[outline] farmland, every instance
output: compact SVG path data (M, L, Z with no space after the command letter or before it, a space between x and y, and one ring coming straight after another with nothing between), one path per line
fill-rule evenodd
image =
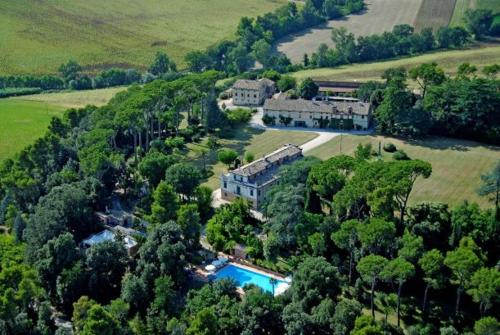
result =
M55 72L58 66L72 58L84 65L88 71L114 66L143 68L150 63L155 52L159 50L165 51L176 61L181 63L185 54L193 49L203 49L223 39L232 38L241 16L254 16L268 12L286 3L286 0L219 0L215 1L195 0L188 1L172 0L148 0L137 2L122 0L54 1L39 1L20 0L0 2L0 44L3 50L10 50L0 55L0 74L38 73Z
M37 138L43 135L49 123L50 119L54 116L61 115L64 108L55 105L32 101L27 101L8 99L2 99L0 102L0 137L0 161L13 155L18 152Z
M433 170L430 179L418 179L410 198L411 203L426 201L438 201L456 205L465 200L474 201L483 206L490 206L486 199L478 196L475 191L480 184L480 176L489 171L500 158L500 148L469 141L444 138L432 138L421 141L407 141L379 136L359 136L347 135L338 137L306 154L326 159L340 153L340 147L342 147L342 153L351 154L355 151L357 145L371 143L374 149L378 148L379 142L384 143L391 142L404 151L412 158L425 160L432 164ZM384 158L391 159L390 154L382 151Z
M97 89L93 90L75 91L52 93L40 94L17 97L10 99L17 100L24 100L45 103L66 108L81 108L90 105L100 106L104 105L117 93L127 88L125 87L115 87L113 88Z
M338 20L331 20L326 25L305 31L301 33L285 38L278 43L276 47L278 51L285 54L295 62L300 62L305 52L310 53L315 52L321 43L325 43L330 46L334 45L331 39L331 28L345 27L350 32L357 36L363 36L372 34L376 34L392 30L393 26L399 24L405 24L416 25L417 30L428 26L434 28L448 24L453 12L455 0L400 0L396 1L392 0L366 0L367 7L366 12L354 15L350 15L345 18Z
M447 74L453 75L460 64L468 62L476 66L480 69L485 65L497 63L500 63L500 46L484 46L486 47L464 50L441 51L413 57L409 57L393 60L342 66L335 68L325 68L301 71L290 74L299 80L309 77L316 79L364 81L373 80L380 80L380 77L384 71L390 68L400 67L411 68L423 63L435 62L445 70Z
M500 13L500 1L496 0L457 0L454 12L451 20L450 25L454 26L458 26L463 25L463 20L466 9L484 9L491 10L495 13Z

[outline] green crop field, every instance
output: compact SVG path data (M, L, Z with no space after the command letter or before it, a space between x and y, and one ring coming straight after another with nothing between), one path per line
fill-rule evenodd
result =
M38 73L55 72L59 65L71 58L76 60L91 70L114 66L127 67L143 67L149 64L155 52L159 50L167 52L176 62L182 62L183 56L189 51L196 49L203 49L223 39L232 38L241 16L254 16L268 12L286 3L286 0L218 0L214 1L200 0L147 0L139 1L117 0L89 0L83 1L53 0L41 1L17 0L15 1L0 1L0 44L3 50L10 50L0 54L0 74Z
M0 161L11 156L44 134L52 115L61 115L64 110L70 108L80 108L90 104L98 106L104 105L110 100L113 95L122 90L127 89L124 87L105 89L41 94L17 97L6 99L0 99L0 142Z
M47 127L52 116L61 115L64 109L62 107L40 102L8 99L0 99L0 161L13 155L38 138L43 135Z
M379 80L383 72L390 68L400 67L411 68L423 63L435 62L441 66L448 74L453 75L460 64L467 62L476 66L480 69L485 65L500 63L500 46L486 46L484 47L462 50L442 51L413 57L409 57L393 60L342 66L334 68L326 68L307 70L291 73L291 75L300 80L310 77L315 79L357 81Z
M113 87L115 88L110 88L79 91L73 91L53 93L46 93L16 97L10 99L15 100L25 100L37 102L40 102L67 108L81 108L89 105L102 106L108 103L111 98L117 93L126 89L128 87Z
M500 13L500 1L496 0L456 0L456 4L450 24L450 25L455 26L459 26L464 24L463 20L465 13L466 9L484 9L491 10L495 13Z
M383 144L389 142L394 143L398 149L404 150L411 158L424 160L432 164L433 170L430 179L418 179L409 200L413 203L424 201L439 201L455 205L467 199L478 203L483 206L492 206L486 199L478 196L475 192L481 181L480 175L489 172L500 158L500 147L490 146L474 142L444 138L436 138L411 142L379 136L360 136L346 135L341 137L337 137L325 144L307 153L322 159L326 159L340 153L340 149L342 145L342 153L352 154L359 143L371 143L374 149L378 150L379 142ZM382 150L384 158L391 159L391 155Z
M230 139L224 139L219 141L220 148L230 148L236 151L242 155L247 151L253 153L256 159L277 149L285 144L290 143L300 145L313 139L318 136L316 133L299 131L259 130L248 127L242 127L234 131L234 136ZM188 144L189 152L186 158L190 161L194 161L200 168L203 167L203 160L200 154L201 150L206 150L207 154L206 159L206 166L212 170L213 175L205 181L204 185L211 187L212 189L216 189L220 187L220 175L227 171L227 167L217 161L217 151L210 151L206 145L206 140L199 144L194 143Z

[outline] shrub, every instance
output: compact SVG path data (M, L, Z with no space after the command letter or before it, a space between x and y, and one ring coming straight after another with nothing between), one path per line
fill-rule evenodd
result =
M396 146L392 143L389 142L389 143L384 144L383 149L383 150L387 152L392 152L390 153L397 151L397 150Z
M264 124L269 126L270 125L275 125L276 123L276 118L268 115L263 115L262 120Z
M251 110L243 108L237 108L237 109L225 111L228 119L230 123L234 125L243 124L247 123L251 118L252 114Z
M393 158L396 160L408 160L410 159L408 155L402 150L397 150L397 151L393 153Z

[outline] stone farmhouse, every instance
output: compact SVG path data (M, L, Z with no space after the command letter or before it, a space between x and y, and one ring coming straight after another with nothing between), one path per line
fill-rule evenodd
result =
M272 81L264 78L259 80L247 80L243 79L236 81L232 88L233 104L239 106L258 106L263 104L266 99L272 97L275 91L275 83Z
M233 170L226 174L221 176L221 198L228 201L232 201L238 198L243 198L249 201L254 208L258 209L264 201L267 190L277 182L277 173L280 167L284 165L289 164L303 157L301 148L292 144L288 144L275 151L255 161Z
M274 125L300 127L325 128L344 130L366 130L371 127L372 109L371 104L362 102L355 98L333 97L329 97L328 100L312 101L300 99L296 100L286 99L267 99L264 104L263 111L263 122L269 125Z

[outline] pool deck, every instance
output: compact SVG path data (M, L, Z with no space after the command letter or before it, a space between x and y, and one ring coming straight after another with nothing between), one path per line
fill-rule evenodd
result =
M226 266L228 265L232 265L238 267L254 272L259 273L266 276L271 277L278 280L286 282L286 277L277 274L270 271L267 271L261 268L256 267L253 265L249 265L245 264L240 261L231 260L231 261L226 264Z

